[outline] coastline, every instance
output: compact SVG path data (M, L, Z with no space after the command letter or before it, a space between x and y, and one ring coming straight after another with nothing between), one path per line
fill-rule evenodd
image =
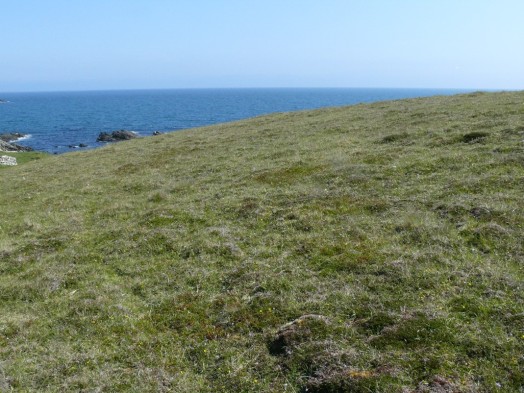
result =
M23 146L13 142L26 139L30 139L31 135L24 134L16 132L11 133L6 133L0 134L0 152L17 152L24 151L26 152L35 150L31 147Z
M105 145L95 141L100 132L110 132L121 129L138 131L143 136L152 135L155 131L168 132L183 130L247 119L272 113L293 112L331 107L348 106L383 101L439 95L449 95L468 92L463 89L381 89L347 88L325 89L318 88L286 89L177 89L153 90L28 93L4 93L0 97L13 103L0 108L0 133L15 130L32 135L31 139L17 141L22 145L31 147L36 150L59 154L81 149L92 149Z

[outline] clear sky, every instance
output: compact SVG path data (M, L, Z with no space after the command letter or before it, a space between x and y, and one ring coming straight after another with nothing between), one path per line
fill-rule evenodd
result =
M502 89L524 89L524 0L191 0L0 0L0 91L30 91L205 87L408 87Z

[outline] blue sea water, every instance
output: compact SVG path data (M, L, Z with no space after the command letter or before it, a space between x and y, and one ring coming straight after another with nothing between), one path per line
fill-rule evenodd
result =
M282 89L194 89L146 90L30 93L0 93L0 99L8 102L0 103L0 133L15 132L30 134L29 138L16 142L41 151L60 153L70 151L81 143L92 149L104 144L95 142L99 133L123 129L135 131L144 136L150 135L155 131L165 132L243 119L269 113L293 111L415 97L457 94L466 90L434 89L398 89L322 88Z

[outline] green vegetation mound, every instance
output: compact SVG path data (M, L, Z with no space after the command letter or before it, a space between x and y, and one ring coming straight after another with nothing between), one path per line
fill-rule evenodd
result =
M49 157L0 170L0 203L4 210L0 228L0 391L288 392L520 392L524 386L524 213L524 92L486 93L396 101L306 112L271 115L233 123L134 140L96 150Z

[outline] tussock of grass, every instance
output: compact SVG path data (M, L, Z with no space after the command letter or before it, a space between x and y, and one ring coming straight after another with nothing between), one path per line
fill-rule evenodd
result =
M518 392L524 388L524 297L523 293L524 97L523 92L435 97L267 116L228 124L124 142L94 151L75 152L1 169L0 198L5 218L0 223L0 391L53 391L300 392L438 392Z

